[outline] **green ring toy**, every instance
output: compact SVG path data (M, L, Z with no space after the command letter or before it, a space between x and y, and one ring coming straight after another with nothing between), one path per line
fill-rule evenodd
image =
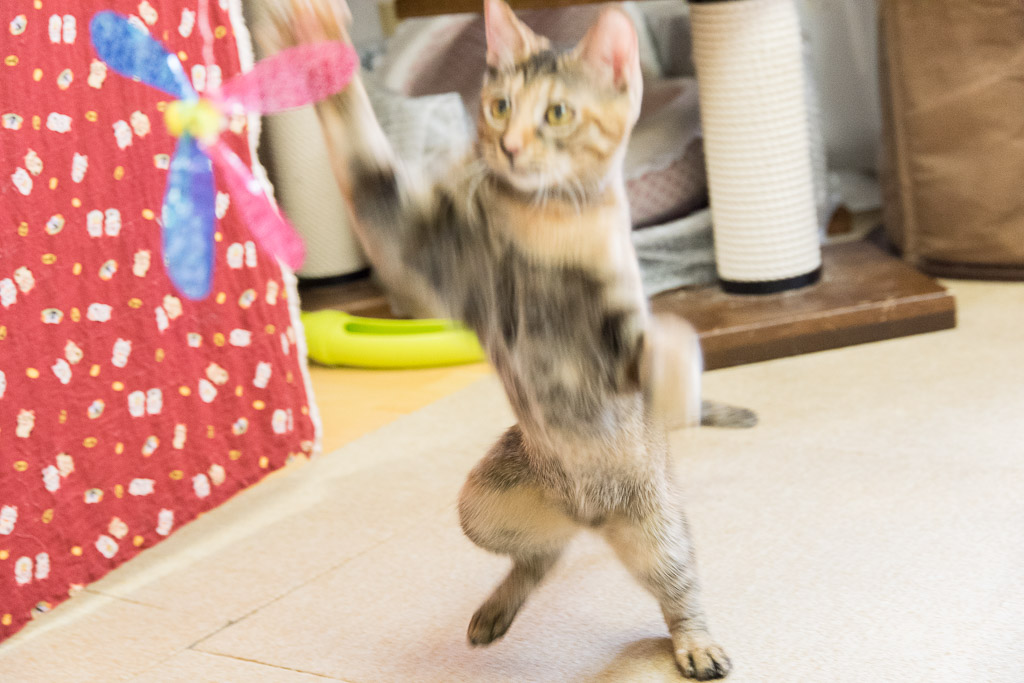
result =
M322 365L380 369L419 368L444 366L479 362L486 358L475 334L463 327L448 320L396 320L358 317L338 310L323 310L302 314L309 358Z

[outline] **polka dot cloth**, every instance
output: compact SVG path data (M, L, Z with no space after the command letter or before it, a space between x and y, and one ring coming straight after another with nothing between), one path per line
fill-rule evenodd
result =
M290 313L291 293L277 264L253 243L223 187L218 188L214 291L206 302L190 302L176 293L161 264L159 217L169 161L175 143L162 124L166 95L109 70L96 57L88 38L89 19L101 8L126 13L179 56L198 91L238 73L241 61L226 0L210 2L216 65L201 65L202 39L197 22L197 0L5 0L0 6L0 285L0 639L78 590L291 459L313 451L315 435L297 331ZM245 118L234 119L223 138L245 160L250 161Z

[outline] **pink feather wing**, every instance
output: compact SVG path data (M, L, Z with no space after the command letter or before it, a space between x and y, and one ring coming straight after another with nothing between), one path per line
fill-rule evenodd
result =
M289 48L256 63L252 70L231 79L223 85L219 93L211 93L211 97L218 102L226 113L270 113L311 104L340 91L349 83L358 65L358 57L352 46L339 42L322 42Z
M254 178L249 168L225 143L218 139L212 144L203 146L227 186L234 207L238 209L251 234L264 249L294 270L300 268L305 255L305 249L301 239L290 224L272 203L261 184Z

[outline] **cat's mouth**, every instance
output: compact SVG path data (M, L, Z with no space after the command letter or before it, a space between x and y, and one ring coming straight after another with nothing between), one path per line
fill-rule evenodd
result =
M558 184L558 180L553 173L542 165L517 161L514 165L507 161L500 170L501 174L511 186L521 191L530 193L539 192Z
M555 192L566 183L565 170L559 168L559 164L544 163L535 158L525 159L521 155L512 160L506 154L494 153L489 149L483 155L486 164L494 175L511 188L526 195L537 195L548 196L551 192Z
M515 188L525 192L536 192L544 189L553 184L543 172L513 169L509 169L504 174L509 183Z

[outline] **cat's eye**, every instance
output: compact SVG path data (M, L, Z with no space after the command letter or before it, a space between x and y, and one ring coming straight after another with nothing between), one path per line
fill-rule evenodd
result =
M489 106L490 114L493 119L497 121L501 121L507 118L510 112L510 108L508 100L504 98L493 99Z
M557 103L550 106L547 110L545 115L545 119L548 124L552 126L560 126L571 122L573 115L573 111L565 103Z

